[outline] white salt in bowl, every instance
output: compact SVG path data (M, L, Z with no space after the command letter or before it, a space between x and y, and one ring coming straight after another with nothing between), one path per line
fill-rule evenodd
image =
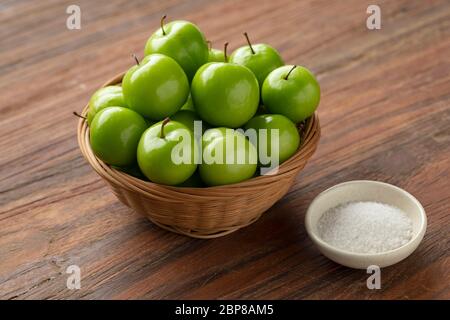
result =
M361 180L356 180L342 183L334 186L320 193L312 202L307 211L305 219L305 226L309 236L321 252L323 254L330 259L340 264L351 268L364 269L371 265L375 265L379 267L386 267L395 264L408 257L418 247L424 236L427 225L427 219L425 211L423 207L417 199L409 193L402 189L393 185L377 181ZM412 220L412 236L409 242L398 248L384 252L378 253L357 253L337 248L322 240L318 231L318 223L323 214L328 210L342 204L357 201L370 201L379 202L399 208Z

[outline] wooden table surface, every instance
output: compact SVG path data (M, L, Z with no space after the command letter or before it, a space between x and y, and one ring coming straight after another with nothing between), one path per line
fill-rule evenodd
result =
M76 1L81 8L81 30L67 30L66 25L66 8L75 1L23 1L0 0L0 298L5 299L182 298L385 299L450 298L450 5L449 1L375 1L381 7L382 29L371 31L366 28L367 8L373 1L293 1L210 1L202 0L130 1L124 0ZM266 42L278 48L287 63L305 65L316 74L323 90L319 112L322 128L322 137L318 149L287 195L254 224L228 236L212 240L196 240L161 230L119 202L82 157L76 141L76 120L71 111L80 111L96 88L111 77L133 65L132 51L142 56L146 39L156 29L163 13L171 19L186 19L196 23L216 47L229 40L231 50L244 44L243 31L247 31L255 42ZM423 242L414 254L399 264L381 270L381 290L367 290L368 273L339 266L320 254L306 235L303 221L307 206L318 193L335 184L353 179L370 179L392 183L409 191L421 201L427 211L429 226ZM81 267L81 290L68 290L66 269L70 264Z

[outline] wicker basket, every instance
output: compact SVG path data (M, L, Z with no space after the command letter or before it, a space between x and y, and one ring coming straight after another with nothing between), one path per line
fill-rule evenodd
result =
M197 238L213 238L226 235L250 224L257 220L262 214L287 193L299 171L303 169L307 161L315 152L320 136L320 128L318 118L316 114L307 120L305 125L299 127L302 141L298 151L288 160L281 164L276 175L259 176L237 184L205 188L184 188L161 185L141 180L114 169L95 157L89 143L89 129L87 123L84 119L79 119L78 130L78 141L82 154L93 168L111 187L113 192L121 202L143 215L159 226L170 231ZM120 74L103 85L120 84L124 74ZM87 116L88 106L83 109L82 115Z

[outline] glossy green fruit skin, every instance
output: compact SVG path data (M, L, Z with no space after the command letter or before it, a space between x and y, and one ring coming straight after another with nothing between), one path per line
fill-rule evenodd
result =
M258 83L254 75L248 68L236 64L226 63L208 63L201 67L196 74L192 82L191 92L196 112L205 121L213 126L220 127L238 128L244 124L254 116L259 104L259 88Z
M122 87L118 86L109 86L98 89L92 96L89 102L89 109L87 117L88 125L90 125L93 119L97 112L107 107L113 106L126 107L127 106L123 97Z
M120 107L108 107L99 111L95 116L91 124L90 131L90 142L92 150L96 156L105 162L111 165L123 167L133 165L136 161L136 152L138 144L142 134L147 128L147 124L143 117L131 109Z
M256 53L253 54L249 46L244 46L234 51L230 57L229 62L243 65L249 68L255 75L261 88L265 79L269 73L279 67L283 66L284 62L281 57L277 50L270 46L265 44L255 44L251 46Z
M129 107L144 116L152 120L159 121L177 112L183 105L187 99L189 94L189 83L183 69L172 58L159 54L153 54L145 57L138 65L131 67L125 75L122 84L124 97L125 101Z
M245 130L252 128L258 133L260 129L267 129L267 141L259 141L259 133L258 135L257 141L258 153L260 148L260 143L267 143L267 153L270 158L271 153L270 151L272 146L271 141L271 136L270 129L278 129L278 139L277 143L279 152L279 158L278 163L280 164L290 158L298 149L300 142L300 136L294 123L289 119L282 115L269 114L254 116L245 126Z
M207 186L214 186L231 184L243 181L253 177L257 168L257 150L243 134L235 131L232 134L235 142L233 146L229 145L225 141L227 133L226 128L221 127L207 130L202 137L203 155L214 153L215 148L222 148L224 155L231 155L231 146L234 147L234 162L229 164L225 163L215 163L209 164L204 161L199 165L199 172L202 179ZM245 163L237 163L236 160L239 153L246 159ZM238 148L238 140L244 140L243 142L244 148ZM250 161L252 156L255 161Z
M167 185L177 185L185 181L196 171L197 165L194 161L194 155L196 151L192 132L185 126L179 122L171 121L165 125L164 130L165 137L161 138L160 134L162 121L149 128L143 133L137 149L137 158L139 166L144 175L152 182ZM178 144L182 134L180 130L183 130L190 135L190 148L192 157L190 163L175 164L172 160L171 156L173 148Z
M195 112L188 110L181 110L169 118L173 121L176 121L181 123L187 127L193 132L194 132L194 121L202 121L202 132L204 132L207 128L207 126L205 122L201 120L201 119Z
M164 54L176 60L185 72L189 80L191 80L198 68L208 61L209 53L207 42L203 34L197 26L187 21L174 21L164 25L165 36L160 28L154 33L151 36L148 40L145 47L145 55L156 53Z
M271 72L264 82L262 89L262 98L264 105L271 113L284 115L296 124L313 115L320 101L320 86L312 73L308 69L299 66L292 71L287 80L284 79L293 66L283 66Z
M190 93L186 101L180 110L187 110L194 111L195 113L195 108L193 103L192 96Z
M212 48L212 49L209 50L209 55L208 62L225 62L225 60L224 51L217 49Z

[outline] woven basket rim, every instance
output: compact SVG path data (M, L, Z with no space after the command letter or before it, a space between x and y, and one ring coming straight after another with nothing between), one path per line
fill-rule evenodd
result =
M237 189L241 192L257 192L259 188L263 189L267 188L267 184L273 183L279 180L293 170L297 170L297 163L308 160L312 155L317 147L320 136L320 126L317 111L314 115L307 119L303 132L300 145L296 153L278 167L278 172L273 175L262 175L237 183L226 185L197 188L187 187L180 187L157 184L150 181L145 181L127 174L119 170L114 169L95 156L90 146L89 139L89 129L86 119L80 118L78 122L77 133L78 143L83 156L97 173L111 184L118 185L129 190L143 194L148 197L154 197L166 201L181 202L185 201L187 196L189 201L196 200L203 201L207 200L222 199L227 196L231 197L236 196ZM120 84L125 72L122 72L103 84L102 87ZM86 117L89 106L87 103L81 114Z

